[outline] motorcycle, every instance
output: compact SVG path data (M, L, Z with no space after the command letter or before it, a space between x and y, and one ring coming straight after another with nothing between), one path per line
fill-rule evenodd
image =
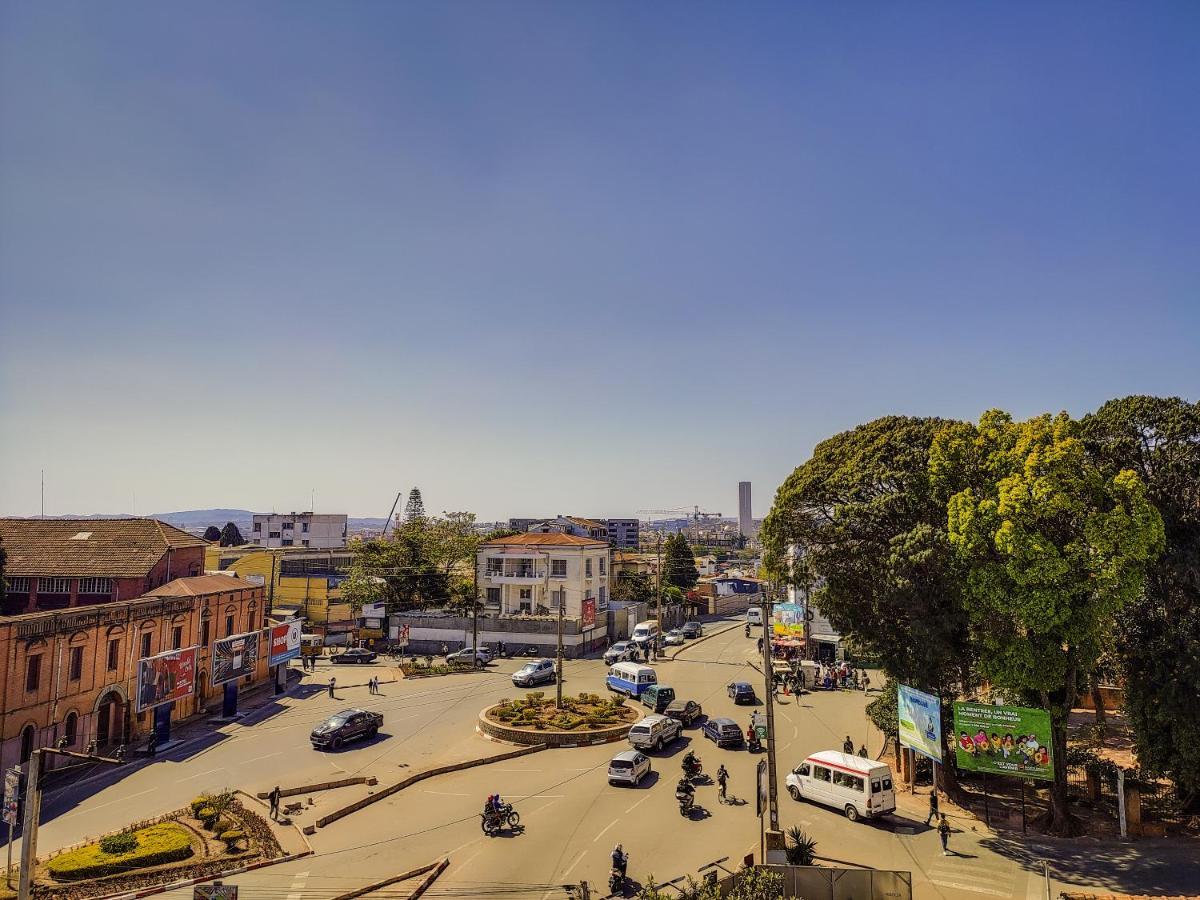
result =
M624 868L614 865L610 871L609 888L610 895L624 895L626 877ZM623 862L626 868L628 864L627 854Z
M512 809L511 804L503 804L499 811L492 811L480 814L481 820L481 826L484 833L490 836L496 834L506 825L511 829L516 828L519 824L520 818L518 813Z
M757 753L762 751L762 744L755 732L750 732L752 733L748 736L747 745L748 752Z
M676 798L679 804L679 810L681 815L688 816L692 810L694 805L694 798L692 794L684 791L676 791Z
M685 759L681 764L681 768L685 777L692 779L698 778L703 772L701 760L696 759L690 766Z

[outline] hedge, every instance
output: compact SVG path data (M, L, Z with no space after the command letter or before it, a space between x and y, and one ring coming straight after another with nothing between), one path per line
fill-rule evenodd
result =
M79 881L182 860L194 855L189 831L176 822L163 822L135 831L139 846L127 853L107 854L101 850L99 843L89 844L54 857L47 863L47 868L54 879L62 881Z

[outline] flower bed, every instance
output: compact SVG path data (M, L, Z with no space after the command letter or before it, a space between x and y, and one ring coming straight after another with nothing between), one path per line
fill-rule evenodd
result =
M62 881L79 881L183 860L194 855L192 834L176 822L162 822L131 832L132 837L136 842L130 849L122 850L128 844L128 840L114 840L115 835L56 856L47 863L47 869L54 879ZM105 846L118 852L106 852Z
M624 705L624 697L603 698L596 694L582 693L576 697L564 696L561 710L557 708L554 699L546 697L541 691L527 693L524 697L513 700L505 699L485 711L486 718L495 723L513 728L555 732L576 732L585 733L633 722L638 718L637 710Z

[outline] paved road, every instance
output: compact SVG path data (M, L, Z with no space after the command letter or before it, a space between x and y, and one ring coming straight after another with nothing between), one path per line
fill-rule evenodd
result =
M561 885L582 879L604 887L612 845L619 841L631 852L630 877L643 881L651 872L661 883L723 856L735 862L759 845L751 785L758 757L743 751L718 750L693 727L684 740L652 757L656 775L634 790L607 784L607 760L625 744L550 751L428 780L317 832L312 841L316 856L237 877L243 898L320 899L449 854L454 862L437 884L442 896L480 896L499 884L508 885L507 897L566 897ZM263 719L265 712L133 770L57 793L48 799L40 847L45 852L134 819L177 808L201 791L237 786L249 791L352 774L376 775L385 785L415 770L497 752L501 747L473 731L478 711L490 702L517 693L507 677L521 662L503 660L483 674L412 680L384 686L383 696L370 697L365 687L342 690L334 700L315 687L301 688ZM782 828L798 824L818 841L817 853L831 861L912 871L916 898L1041 898L1045 893L1032 856L987 835L966 831L953 835L954 856L942 857L935 833L901 816L878 823L850 823L836 811L791 801L782 788L782 776L809 752L839 747L847 734L858 744L869 736L862 694L842 692L783 699L777 707ZM728 681L759 678L749 666L755 646L738 628L704 641L674 660L658 663L660 680L703 705L707 714L731 716L744 726L751 710L734 707L724 693ZM384 733L376 741L329 754L311 751L306 735L316 721L349 704L378 710L385 715ZM750 803L719 805L715 786L700 787L696 801L702 811L692 820L681 819L672 793L682 755L690 745L712 773L722 761L731 773L731 792ZM515 803L525 830L487 839L479 828L478 811L486 794L497 792ZM604 664L587 660L567 663L568 692L603 691ZM320 808L362 795L366 788L317 795ZM337 671L340 682L366 676ZM166 896L191 898L190 889ZM309 681L326 682L324 669Z

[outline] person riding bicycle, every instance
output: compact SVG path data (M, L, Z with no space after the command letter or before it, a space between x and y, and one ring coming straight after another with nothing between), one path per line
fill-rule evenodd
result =
M745 637L750 638L751 628L748 621L745 626Z
M622 878L625 878L628 864L628 856L623 850L622 844L618 843L614 848L612 852L612 868L619 871Z
M721 800L725 800L727 795L726 791L729 774L722 763L718 769L716 776L719 788L719 795Z

